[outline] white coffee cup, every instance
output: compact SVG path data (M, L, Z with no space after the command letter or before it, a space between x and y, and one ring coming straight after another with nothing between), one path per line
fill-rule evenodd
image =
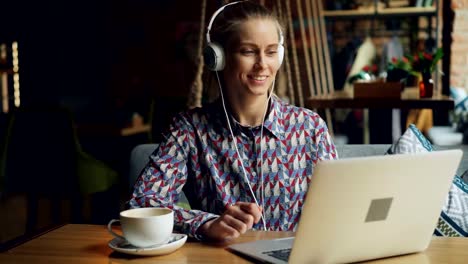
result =
M108 230L113 236L125 239L131 244L137 247L144 247L155 246L166 243L170 239L173 229L173 223L174 215L172 209L162 208L149 207L145 208L141 208L131 209L120 212L120 220L116 219L112 219L107 226ZM112 230L112 224L116 222L120 222L122 227L123 237Z

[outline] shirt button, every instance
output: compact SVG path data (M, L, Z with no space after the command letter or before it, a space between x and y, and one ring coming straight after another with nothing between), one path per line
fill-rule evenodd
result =
M256 172L253 172L252 175L255 176L257 175Z

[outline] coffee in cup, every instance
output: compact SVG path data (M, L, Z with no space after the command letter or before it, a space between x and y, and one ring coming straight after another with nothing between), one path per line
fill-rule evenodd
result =
M116 219L112 219L108 224L108 230L112 235L126 240L131 244L137 247L144 247L155 246L166 243L170 239L173 229L173 223L174 215L172 209L162 208L149 207L145 208L141 208L131 209L120 212L120 220ZM122 227L123 237L112 230L112 224L116 222L120 222Z

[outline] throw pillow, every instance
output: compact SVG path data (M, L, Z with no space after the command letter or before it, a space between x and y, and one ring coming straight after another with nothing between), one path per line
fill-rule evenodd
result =
M453 98L455 103L455 107L453 111L452 110L450 115L453 127L459 132L463 133L463 143L468 145L468 95L465 89L461 88L451 87L450 90L451 97Z
M459 176L455 176L454 180L449 192L446 203L443 208L434 234L438 236L459 236L468 237L468 186Z
M459 176L455 175L454 180L441 213L434 235L439 236L459 236L468 237L468 185ZM411 124L405 132L388 150L386 154L401 154L433 151L434 149L432 145L416 127L415 125Z
M424 136L418 129L414 124L410 124L408 128L402 136L388 149L387 154L403 154L412 153L433 151L434 150L431 143Z

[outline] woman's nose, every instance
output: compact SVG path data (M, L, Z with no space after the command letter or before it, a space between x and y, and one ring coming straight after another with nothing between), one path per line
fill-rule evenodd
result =
M265 56L261 54L260 53L257 57L257 59L255 65L256 67L263 68L265 65Z

